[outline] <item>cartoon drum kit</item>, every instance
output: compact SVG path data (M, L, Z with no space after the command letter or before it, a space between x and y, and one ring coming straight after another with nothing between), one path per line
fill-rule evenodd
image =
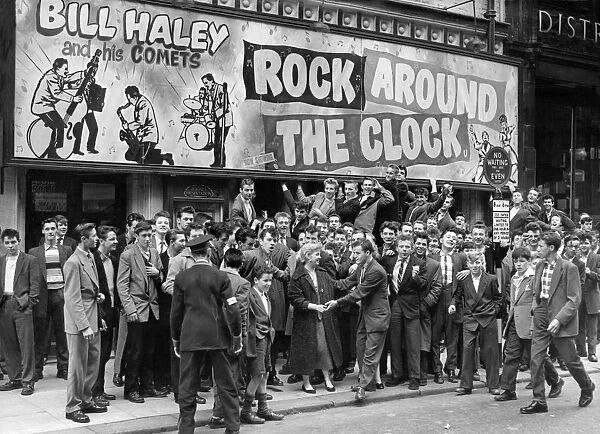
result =
M184 139L187 145L192 149L197 151L206 150L210 150L214 145L215 130L217 125L216 117L208 111L208 105L206 102L206 93L202 93L203 88L197 97L189 97L183 100L183 105L192 112L186 113L181 117L181 122L185 125L178 140Z

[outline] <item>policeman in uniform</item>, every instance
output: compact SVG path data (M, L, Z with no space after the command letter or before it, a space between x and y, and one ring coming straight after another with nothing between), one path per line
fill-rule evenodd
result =
M178 424L179 433L193 433L196 404L197 380L204 362L209 359L212 363L215 381L220 390L227 433L238 433L240 425L238 393L227 353L240 354L242 347L240 311L227 274L215 268L210 261L210 235L205 235L186 243L196 261L196 265L179 273L174 283L171 313L171 330L175 354L180 358L179 402L180 412Z

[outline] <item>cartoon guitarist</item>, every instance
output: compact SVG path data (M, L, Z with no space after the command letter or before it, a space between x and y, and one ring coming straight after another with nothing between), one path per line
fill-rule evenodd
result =
M66 124L65 123L62 116L56 111L55 104L61 101L79 104L83 99L83 95L77 93L73 94L66 91L69 90L78 89L84 78L85 71L80 71L69 75L68 66L68 61L63 58L57 58L53 63L52 68L43 75L38 84L33 97L31 107L32 113L38 116L46 126L52 129L52 133L49 145L43 155L50 159L60 159L56 151L63 147Z

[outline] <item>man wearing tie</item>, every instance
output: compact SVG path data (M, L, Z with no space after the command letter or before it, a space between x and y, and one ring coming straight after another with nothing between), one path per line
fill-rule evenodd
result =
M245 221L249 227L251 226L256 217L256 212L253 204L252 203L255 194L254 181L248 178L246 178L241 181L240 192L234 200L230 213L230 219L237 218Z
M458 381L455 373L458 359L458 344L461 333L462 319L462 306L458 306L455 313L449 315L448 310L451 300L457 287L458 281L465 278L470 272L467 268L467 261L464 253L455 252L457 241L456 228L449 228L442 234L441 243L441 249L438 255L431 255L432 259L440 262L442 274L442 292L432 319L432 337L431 348L434 365L434 382L439 384L443 383L442 370L442 364L440 358L440 344L441 336L445 333L445 340L447 355L444 371L448 374L448 381L454 383Z
M550 342L554 344L560 358L564 360L569 371L581 389L579 407L587 407L592 401L595 387L577 354L573 338L578 335L578 308L581 297L580 279L577 266L559 257L557 253L561 245L560 236L554 232L543 232L540 242L540 261L536 266L534 282L533 327L531 358L531 374L533 389L533 402L528 406L520 409L521 414L547 413L548 409L546 402L544 382L544 364Z
M156 213L154 216L156 231L152 238L151 246L155 248L158 251L159 255L163 254L168 248L168 244L165 238L166 234L170 229L170 213L164 210Z
M401 234L398 238L398 257L393 270L390 288L397 295L391 310L391 318L389 327L391 351L392 378L386 382L386 387L396 386L405 381L404 371L409 372L409 390L418 390L420 377L420 348L421 344L420 315L420 306L421 292L426 288L426 281L423 275L425 271L424 262L413 256L413 237ZM403 368L403 351L406 355L407 369Z
M357 267L348 278L334 282L335 289L346 291L354 287L352 291L343 297L327 302L325 306L331 308L361 302L361 307L357 335L357 358L360 370L359 383L356 389L355 398L356 402L362 402L366 399L365 388L374 378L385 342L385 338L390 320L390 308L388 298L389 293L387 275L383 267L373 258L374 246L369 240L353 242L352 249L352 257Z
M65 323L65 328L69 353L69 368L67 384L67 395L66 418L78 423L87 423L91 420L85 413L99 413L108 411L106 407L95 404L92 398L92 387L97 378L100 358L100 336L98 332L98 309L97 302L104 299L99 293L99 282L97 270L90 249L96 246L98 240L94 223L84 223L77 226L74 231L76 238L80 240L75 252L65 263L64 269L65 281L65 303L64 307Z
M70 248L73 253L78 244L76 240L66 235L68 231L68 220L65 216L61 215L57 215L52 218L57 222L56 241L56 246L65 246ZM43 246L45 242L45 238L46 237L42 236L39 245Z
M135 246L123 252L120 258L117 281L117 287L122 306L127 318L126 367L124 390L125 398L134 403L144 403L144 397L164 397L167 393L155 391L153 381L153 363L156 332L159 318L158 291L162 282L162 265L157 250L150 245L152 229L148 222L142 221L135 226L136 240Z
M495 277L483 271L483 254L479 252L468 253L468 266L470 270L470 276L459 282L448 310L449 314L454 314L458 306L463 305L463 351L460 387L456 389L458 395L472 394L476 339L479 337L481 344L481 352L486 368L486 380L489 391L494 395L499 395L499 361L497 340L498 330L496 316L500 310L502 296Z

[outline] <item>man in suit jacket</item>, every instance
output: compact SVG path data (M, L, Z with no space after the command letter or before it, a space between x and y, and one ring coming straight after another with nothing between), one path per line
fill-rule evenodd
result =
M440 358L440 344L441 336L445 334L445 342L447 354L444 370L447 374L449 381L454 383L458 382L455 371L457 368L459 335L462 335L462 305L457 305L455 313L449 315L448 308L460 280L465 278L469 273L466 256L464 253L455 251L458 239L455 228L449 228L442 234L441 243L441 249L439 254L429 256L440 263L442 283L442 291L432 318L432 337L431 348L434 366L434 381L439 384L443 383L442 370L442 364Z
M408 222L413 223L417 220L426 221L428 215L436 213L444 204L446 198L450 193L450 185L445 185L443 189L434 202L427 202L428 190L425 188L419 188L416 193L416 200L412 203L407 211L405 221ZM435 180L431 180L432 189L436 188ZM436 190L432 190L433 193Z
M256 212L252 201L254 198L255 192L253 179L246 178L241 181L240 191L234 200L231 208L229 217L230 219L237 218L246 222L246 224L250 227L256 218Z
M600 257L596 254L591 252L593 237L590 233L580 235L580 244L581 260L585 265L585 278L582 287L582 297L579 312L579 332L577 345L581 350L585 350L585 343L587 337L587 356L589 361L594 362L598 361L596 354L598 321L600 316Z
M539 220L548 225L551 223L552 217L556 216L560 217L562 227L566 231L573 231L576 227L575 223L567 217L565 213L554 208L555 201L553 195L547 194L542 197L542 202L543 208L538 216Z
M117 279L118 261L114 255L118 244L116 230L109 226L100 226L97 230L97 234L100 241L98 248L93 254L99 282L99 293L104 295L104 300L98 307L98 314L100 334L100 359L97 379L92 389L92 394L96 403L108 405L107 401L116 399L115 395L106 393L104 388L105 366L109 359L112 351L114 330L118 325L119 316L118 309L118 295L116 283Z
M425 275L426 285L425 290L421 293L420 310L421 343L420 368L420 380L419 385L423 386L427 385L427 374L430 370L429 364L432 341L432 318L442 291L442 279L440 263L427 255L429 242L429 238L426 233L415 233L415 251L414 256L425 261Z
M104 299L99 294L99 282L97 269L90 249L96 246L98 240L94 223L82 223L75 228L74 233L80 242L73 255L64 264L65 286L65 303L64 307L65 323L69 353L69 368L67 386L66 418L78 423L87 423L91 419L84 413L99 413L108 411L105 406L97 405L92 398L92 387L97 378L100 358L100 336L98 326L98 311L97 302Z
M239 269L242 265L244 256L240 250L231 247L224 255L224 266L222 269L227 275L230 281L233 294L235 297L239 306L241 322L241 331L242 341L247 347L248 299L251 288L250 282L239 275ZM225 426L223 403L220 396L224 393L218 384L214 391L214 399L213 415L210 421L211 428ZM239 358L237 355L228 355L234 380L239 390L245 387L245 382L243 378L243 373L240 369Z
M396 295L395 301L391 309L391 316L389 329L391 353L392 377L386 382L386 386L392 387L404 382L403 352L406 354L410 390L418 390L420 377L420 349L421 345L420 308L421 294L426 287L425 272L425 263L413 255L414 245L412 236L401 234L398 238L398 255L397 260L393 268L390 289Z
M294 238L289 236L288 234L290 226L290 215L285 212L278 212L274 217L276 224L277 231L278 237L277 242L285 246L292 251L297 252L300 247L298 241Z
M35 361L34 343L33 308L38 301L39 289L39 270L36 258L19 250L20 236L18 231L7 228L2 231L0 238L7 252L0 257L0 340L2 344L2 351L7 363L9 378L8 382L0 386L0 391L7 391L22 388L21 395L31 395L35 389L33 380Z
M535 272L531 265L531 252L525 247L516 247L511 254L516 271L509 284L508 302L510 307L506 324L503 334L506 341L504 359L500 385L502 390L501 394L493 398L497 401L507 401L517 399L516 390L516 382L519 366L526 353L530 354L532 332L531 328L532 322L531 308L533 301L533 287ZM550 359L546 357L544 362L546 382L551 386L549 397L554 398L560 394L564 382L559 376Z
M181 371L179 387L179 403L180 413L178 425L180 433L193 433L195 425L194 416L196 409L196 396L198 379L205 360L209 359L214 369L214 377L218 388L222 391L221 398L226 428L230 432L239 432L239 399L229 360L226 353L231 347L234 354L240 354L242 347L241 324L239 304L233 293L230 280L225 273L214 268L209 260L209 245L210 235L204 235L188 243L197 264L178 274L174 283L171 316L171 328L174 351L180 358Z
M144 397L167 396L164 392L159 393L154 389L153 380L153 362L156 330L159 317L159 310L157 296L162 280L162 265L157 250L150 246L152 231L150 224L144 221L137 224L135 230L137 243L131 248L124 251L120 257L117 282L117 288L124 312L127 318L126 368L124 390L125 397L135 403L144 403Z
M269 299L272 305L271 318L272 325L275 330L275 335L271 348L271 356L274 361L280 351L285 351L285 333L286 317L288 310L288 305L285 294L285 288L290 277L287 266L290 250L285 246L276 242L277 234L276 229L266 228L260 232L259 237L260 247L244 252L244 263L240 270L240 275L247 279L251 279L253 270L260 266L264 266L273 271L273 281L268 293ZM282 386L283 382L277 377L274 363L268 378L268 385Z
M56 222L57 226L55 242L57 246L64 246L70 248L72 253L74 251L78 244L76 240L66 235L68 231L68 225L69 223L67 218L61 215L57 215L49 220L53 220ZM40 239L39 246L43 246L46 242L44 234Z
M533 222L537 220L537 216L531 212L531 209L523 204L523 197L521 192L517 190L512 192L512 206L509 212L509 231L512 233L517 230L525 233L525 226L529 223Z
M486 380L489 391L495 395L499 395L499 360L497 340L498 334L498 328L496 317L500 309L502 299L502 295L495 276L486 273L483 269L483 255L479 252L468 253L468 265L471 272L467 278L459 282L449 308L449 314L456 313L456 305L463 305L463 352L460 387L456 389L458 395L471 394L473 386L473 376L476 340L479 336L481 343L481 355L485 363L486 371Z
M373 258L374 247L370 241L365 240L355 242L352 247L352 257L358 267L348 278L334 282L336 289L347 290L354 287L352 291L343 297L326 303L327 308L352 304L360 301L361 305L357 334L357 358L360 370L359 383L356 389L355 399L359 402L366 400L365 388L374 378L378 363L381 357L390 320L390 308L388 298L389 293L387 275L384 269Z
M44 360L47 347L49 326L51 322L55 338L57 357L57 377L67 380L68 364L68 352L64 321L64 277L63 268L67 259L73 252L68 245L57 245L57 222L53 217L42 221L42 231L44 238L44 243L37 247L31 249L28 253L36 257L40 272L40 288L39 301L34 310L35 363L35 382L43 377Z
M541 249L540 256L542 260L537 264L534 285L533 326L531 357L531 374L533 389L533 401L529 406L521 408L521 414L529 414L547 412L543 373L543 366L549 344L553 343L559 355L565 362L569 371L582 390L578 405L583 408L591 403L595 386L591 380L577 354L573 339L578 333L578 308L581 297L581 286L576 266L558 256L557 252L561 245L561 238L555 232L544 232L541 237L540 245Z
M380 208L394 202L394 197L391 192L386 189L374 178L364 178L362 185L362 193L359 198L360 210L353 223L357 229L361 229L368 233L372 233L374 229L376 218Z
M290 223L290 232L293 239L298 240L299 234L303 232L310 223L310 218L308 214L311 207L309 200L299 200L295 201L293 196L287 187L283 182L282 187L285 202L290 213L293 213L293 218Z

